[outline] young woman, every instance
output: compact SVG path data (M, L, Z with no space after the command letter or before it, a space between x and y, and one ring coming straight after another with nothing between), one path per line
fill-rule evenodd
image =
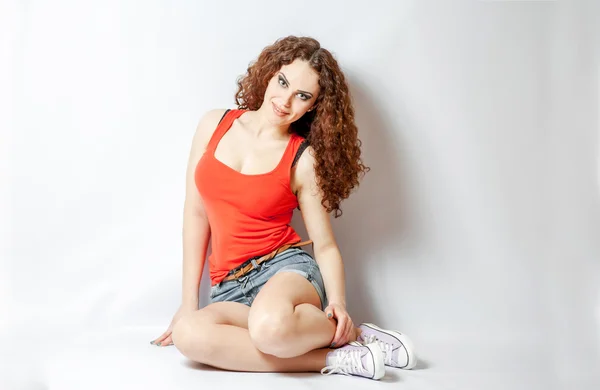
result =
M399 332L382 329L372 324L355 325L347 312L343 261L330 225L329 212L341 217L340 203L359 183L359 177L369 170L362 162L350 93L344 76L332 54L312 38L288 36L265 48L238 83L239 87L235 97L238 110L210 110L201 119L194 137L188 164L183 233L183 300L166 332L151 343L160 346L173 345L189 359L226 370L264 372L305 372L338 373L379 379L385 374L385 365L407 369L414 367L416 359L410 340ZM210 304L198 311L198 290L209 238L213 247L209 262L211 285ZM310 240L304 242L289 224L295 208L300 209ZM311 243L313 247L314 258L301 247Z

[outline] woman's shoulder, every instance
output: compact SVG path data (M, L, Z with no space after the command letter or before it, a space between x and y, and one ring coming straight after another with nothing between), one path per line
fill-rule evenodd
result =
M220 121L227 111L229 111L232 109L219 108L215 108L217 109L211 109L205 112L200 121L204 120L211 123L208 124L213 124L214 122L215 126Z
M224 115L227 111L227 109L212 109L205 112L201 117L197 126L194 137L192 146L194 149L204 151L208 144L213 134Z

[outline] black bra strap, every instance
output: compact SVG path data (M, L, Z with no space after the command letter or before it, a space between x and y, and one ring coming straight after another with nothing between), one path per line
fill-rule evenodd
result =
M303 152L309 145L308 140L305 139L301 144L299 147L295 157L292 163L292 168L293 168L299 159Z
M230 110L231 109L227 109L220 120L219 123L219 125L225 116Z

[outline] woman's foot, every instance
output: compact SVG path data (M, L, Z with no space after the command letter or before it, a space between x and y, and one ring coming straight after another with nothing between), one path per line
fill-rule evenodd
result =
M362 345L378 345L383 352L385 365L403 369L411 369L416 365L417 361L412 341L405 335L396 331L382 329L371 323L364 323L359 326L361 332L357 339L357 343L350 343L357 346L359 342Z
M380 348L377 344L363 345L353 342L328 353L326 359L326 367L321 370L321 373L325 375L335 374L354 375L377 380L383 377L385 373L384 357Z

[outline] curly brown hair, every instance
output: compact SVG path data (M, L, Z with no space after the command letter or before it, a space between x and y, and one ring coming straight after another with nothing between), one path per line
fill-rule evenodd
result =
M307 139L315 154L315 173L317 177L317 183L323 194L322 204L330 214L333 210L335 219L342 215L340 204L342 200L348 198L353 188L359 186L359 178L371 169L362 163L360 147L362 143L358 138L358 130L354 120L354 111L348 86L344 75L337 62L329 51L321 47L318 41L310 37L287 36L279 39L273 44L264 48L256 61L250 63L246 75L237 78L238 90L235 96L235 101L239 109L258 110L262 104L269 81L280 68L298 59L306 61L319 77L320 92L315 103L315 109L306 113L299 119L290 125L290 130Z

